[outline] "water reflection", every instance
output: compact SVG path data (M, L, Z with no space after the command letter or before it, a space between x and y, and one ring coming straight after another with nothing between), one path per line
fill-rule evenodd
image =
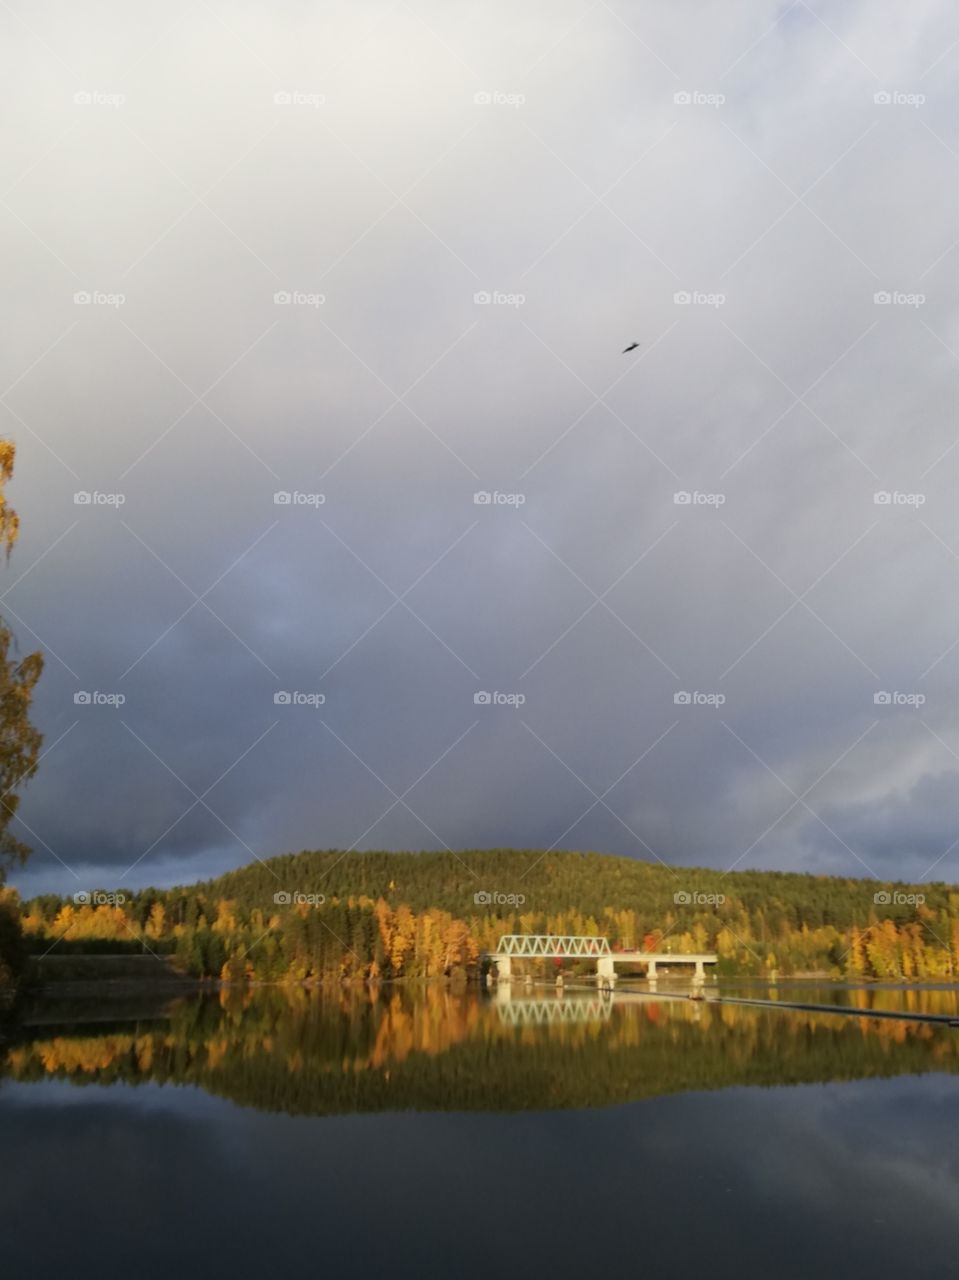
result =
M164 1005L110 1008L110 1001L43 1003L26 1010L0 1060L0 1078L24 1082L55 1078L77 1085L187 1083L255 1109L317 1115L405 1109L511 1111L604 1106L665 1094L745 1085L849 1080L936 1071L954 1073L959 1067L959 1037L945 1026L670 999L618 990L615 994L534 989L483 995L433 986L422 988L345 989L327 993L296 988L233 989L195 995ZM901 1008L950 1014L956 1011L956 990L808 988L801 998L865 1008Z
M577 1024L608 1021L612 1015L614 999L612 993L607 988L594 995L584 994L566 995L560 992L535 996L528 995L516 996L508 984L498 984L494 999L496 1010L502 1022L514 1026L537 1025L550 1025L560 1023L572 1023Z

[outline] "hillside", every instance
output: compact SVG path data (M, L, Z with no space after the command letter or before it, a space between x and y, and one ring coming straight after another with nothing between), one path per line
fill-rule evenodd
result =
M24 904L24 926L30 939L61 938L64 949L149 945L156 952L175 949L182 965L194 974L242 980L427 977L474 968L505 932L604 933L614 946L719 951L721 971L811 973L885 978L949 978L959 955L959 894L948 884L882 886L876 881L776 872L673 868L625 858L587 853L493 850L434 853L343 853L334 850L282 856L247 866L210 881L169 890L150 890L78 905L49 895Z
M703 868L680 868L622 857L592 853L527 850L467 850L455 853L343 853L335 851L303 852L251 864L195 888L213 898L235 898L240 905L263 906L280 887L292 891L323 893L329 898L366 895L404 902L418 912L434 906L457 915L475 912L474 895L479 892L524 896L524 904L492 903L483 906L486 914L503 917L517 914L549 915L570 911L597 919L609 908L635 912L649 928L663 927L667 916L712 919L726 915L763 913L769 928L868 925L878 909L875 893L894 888L870 879L841 878L771 871L723 871ZM922 894L931 910L948 909L952 895L959 915L959 891L941 882L934 885L895 885L902 895ZM903 922L915 918L916 906L904 901L881 906L881 915ZM676 894L726 898L724 903L676 902Z

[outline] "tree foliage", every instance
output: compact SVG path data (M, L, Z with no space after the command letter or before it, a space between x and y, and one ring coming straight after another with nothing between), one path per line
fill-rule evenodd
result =
M10 863L24 861L30 850L11 830L19 805L18 789L36 772L42 741L41 735L31 722L30 713L34 689L43 670L43 658L39 651L18 659L14 636L6 622L0 617L0 886ZM9 503L5 488L14 473L15 447L10 440L0 440L0 546L8 558L19 534L19 517ZM0 930L0 989L7 984L16 966L19 944L10 939L8 929Z
M153 950L176 950L181 966L192 974L232 982L337 982L345 980L422 979L474 974L505 933L603 934L615 949L718 954L720 972L759 975L819 974L848 979L949 980L959 973L959 894L946 884L923 884L914 894L878 892L874 881L771 872L684 870L599 854L490 850L462 853L303 853L254 864L203 884L167 890L149 889L130 895L122 906L75 906L51 894L26 904L24 927L44 947L58 937L68 944L112 938L118 946L137 939Z

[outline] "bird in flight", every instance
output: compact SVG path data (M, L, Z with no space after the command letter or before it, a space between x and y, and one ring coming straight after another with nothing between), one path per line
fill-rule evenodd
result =
M628 346L623 350L622 355L637 349L640 345L639 343L634 341Z

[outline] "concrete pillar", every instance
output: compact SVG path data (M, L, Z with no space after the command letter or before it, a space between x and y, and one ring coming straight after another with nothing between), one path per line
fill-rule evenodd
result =
M695 970L694 981L703 982L705 978L705 974L703 961L701 959L697 959L695 963Z
M652 981L655 981L657 976L657 962L651 959L647 963L647 978Z
M615 966L612 955L602 955L597 958L597 977L599 985L612 987L615 983L616 979Z
M496 955L494 959L498 981L509 982L511 977L511 957L507 955Z

